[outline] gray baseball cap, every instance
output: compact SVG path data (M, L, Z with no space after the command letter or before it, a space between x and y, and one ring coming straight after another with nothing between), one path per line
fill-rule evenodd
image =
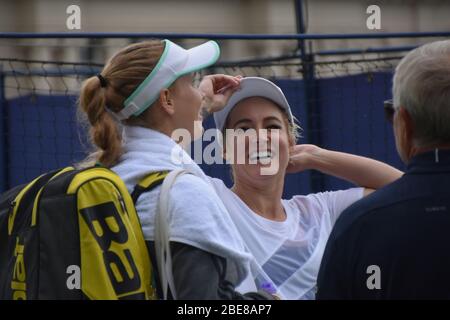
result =
M272 82L266 79L259 77L246 77L241 80L240 89L233 94L224 108L219 111L214 113L214 119L216 128L222 131L228 116L232 109L241 101L247 98L254 97L262 97L271 100L284 109L288 117L288 119L293 125L294 121L290 106L284 94L280 88Z

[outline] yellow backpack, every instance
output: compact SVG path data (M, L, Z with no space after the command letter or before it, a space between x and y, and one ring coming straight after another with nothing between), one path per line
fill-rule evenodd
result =
M134 204L142 193L150 190L162 183L168 172L155 172L146 177L135 187L134 192L130 195L120 177L112 171L103 167L96 166L78 170L68 167L44 174L27 184L13 188L0 196L0 299L156 299L156 294L153 278L153 270Z

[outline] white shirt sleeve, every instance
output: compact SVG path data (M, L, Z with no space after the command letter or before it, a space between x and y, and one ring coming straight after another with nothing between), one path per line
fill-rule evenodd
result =
M301 195L295 196L288 202L292 205L303 215L303 221L310 226L322 223L325 218L331 228L335 223L338 218L343 211L352 204L362 198L364 189L365 188L352 188L345 190L321 192L317 193L309 194L305 196Z
M325 192L321 193L329 212L332 224L333 226L342 212L351 205L362 198L364 194L364 188L359 187L357 188L352 188L345 190L333 191Z

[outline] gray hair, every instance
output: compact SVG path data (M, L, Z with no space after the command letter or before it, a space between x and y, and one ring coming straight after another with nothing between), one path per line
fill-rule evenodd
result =
M450 142L450 40L444 40L430 43L417 48L410 52L404 57L396 68L393 83L393 96L395 108L404 107L408 112L412 119L414 127L414 142L416 146L421 147Z

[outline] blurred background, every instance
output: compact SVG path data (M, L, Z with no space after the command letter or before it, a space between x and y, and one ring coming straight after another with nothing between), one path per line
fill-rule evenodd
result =
M265 77L277 83L284 91L303 130L303 136L297 143L313 143L326 148L372 157L403 169L395 150L391 126L384 120L383 101L391 97L392 74L398 62L409 50L423 43L448 38L450 34L450 1L438 0L421 1L413 0L376 1L350 0L333 1L329 0L188 0L131 0L127 1L111 0L72 1L58 0L0 0L0 191L30 180L40 173L80 161L91 149L83 128L77 120L76 113L78 93L83 80L101 71L102 65L118 49L130 43L155 37L168 38L187 48L210 39L218 40L222 51L219 63L202 73L223 73ZM314 172L305 172L287 177L285 196L350 187L348 183ZM68 18L67 7L74 4L81 8L81 30L68 30L66 24ZM370 30L365 22L371 14L365 11L371 4L380 7L380 29ZM231 184L227 166L200 164L208 174L219 177ZM305 34L304 38L288 38L296 34ZM213 122L209 118L204 127L210 128Z
M95 0L77 1L55 0L0 0L0 32L69 32L66 27L66 8L73 3L81 8L81 32L145 32L216 33L243 34L249 33L266 34L290 34L298 32L297 4L301 4L303 12L304 33L365 33L369 31L366 26L366 10L369 5L378 5L381 10L381 29L374 32L404 32L445 31L449 29L450 0L384 0L380 1L362 0L305 0L301 1L285 0ZM116 47L127 43L126 39L81 40L65 39L44 42L52 47L40 47L37 40L31 48L29 40L22 42L14 40L11 47L3 45L0 49L0 54L25 58L74 61L78 60L102 62L113 53ZM296 50L297 46L296 41L229 41L222 45L222 59L239 59L288 53ZM361 40L318 41L313 44L313 50L322 50L361 47L376 47L392 45L416 45L418 40L409 38L397 39ZM87 50L90 45L103 46L103 50ZM83 47L77 50L76 45Z

